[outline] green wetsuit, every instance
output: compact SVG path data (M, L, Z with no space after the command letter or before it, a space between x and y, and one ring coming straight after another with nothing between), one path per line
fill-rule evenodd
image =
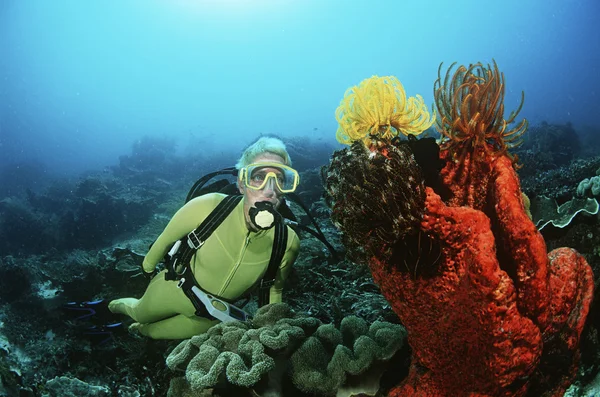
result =
M191 260L191 268L199 285L206 291L228 300L235 300L259 281L267 269L273 245L274 229L256 232L249 231L246 225L243 207L245 200L241 200L231 213L207 240ZM114 313L127 314L140 324L137 328L141 334L157 339L185 339L204 332L219 321L196 316L194 306L177 285L177 281L165 281L164 271L153 278L141 299L129 298L118 299L110 302L109 309ZM185 204L174 216L148 252L143 262L145 272L151 272L162 259L173 244L198 226L226 195L217 193L212 193L194 199ZM275 284L271 287L269 303L281 302L284 283L299 250L299 238L293 230L288 227L288 240L285 254L276 275Z

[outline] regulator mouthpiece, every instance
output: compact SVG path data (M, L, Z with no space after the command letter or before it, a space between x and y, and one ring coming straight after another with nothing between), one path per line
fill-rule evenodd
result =
M265 230L269 229L275 225L276 220L279 215L273 206L273 204L267 201L263 201L259 202L256 202L254 206L249 209L249 214L251 222L255 226L260 230Z

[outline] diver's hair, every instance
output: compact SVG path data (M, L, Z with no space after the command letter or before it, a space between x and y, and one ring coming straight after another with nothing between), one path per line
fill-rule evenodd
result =
M246 148L235 166L238 170L252 163L255 158L260 155L266 153L271 153L282 157L285 165L289 166L293 165L291 159L284 143L279 138L273 137L263 136Z

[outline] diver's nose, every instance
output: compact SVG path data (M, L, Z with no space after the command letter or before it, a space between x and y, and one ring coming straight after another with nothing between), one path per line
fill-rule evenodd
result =
M273 178L269 178L267 181L263 190L264 195L268 197L272 197L276 195L276 188L275 183Z

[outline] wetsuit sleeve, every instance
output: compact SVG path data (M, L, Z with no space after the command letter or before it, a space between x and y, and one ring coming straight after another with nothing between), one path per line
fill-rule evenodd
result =
M145 257L143 263L143 269L147 272L152 272L158 263L162 261L165 255L174 243L193 230L200 224L224 196L215 194L208 194L191 200L178 210L160 235L154 243Z
M300 248L300 242L298 236L292 229L288 227L289 238L288 246L278 271L275 277L275 282L270 291L269 304L282 302L282 295L285 282L292 268L292 266L296 259Z

